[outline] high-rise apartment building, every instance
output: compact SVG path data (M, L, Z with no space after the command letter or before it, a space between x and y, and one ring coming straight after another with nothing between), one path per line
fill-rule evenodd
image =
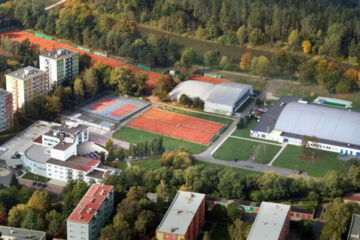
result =
M58 85L65 81L70 81L79 74L79 57L78 53L64 48L59 48L52 51L47 52L39 56L40 65L40 69L48 74L50 90L53 90Z
M9 129L13 126L13 104L12 94L9 92L3 89L0 89L0 132L3 132Z
M23 68L13 72L6 75L6 90L12 93L13 99L13 112L19 111L23 111L27 109L30 103L34 96L41 94L47 95L49 89L47 76L45 72L33 67L30 66Z

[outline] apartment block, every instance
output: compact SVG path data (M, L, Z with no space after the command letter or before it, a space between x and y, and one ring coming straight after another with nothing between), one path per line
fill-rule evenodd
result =
M41 94L47 95L49 87L48 82L47 76L45 72L33 67L30 66L23 68L13 72L6 75L6 90L12 93L13 99L13 112L20 111L26 111L30 103L34 96Z
M205 221L205 210L206 206L205 194L197 193L190 192L178 191L172 203L161 222L156 231L156 238L159 240L196 240L199 233Z
M113 186L97 184L93 184L89 189L75 209L73 211L67 220L67 240L95 240L98 236L102 227L106 224L107 220L111 217L113 211L114 199L114 195Z
M0 89L0 132L3 132L13 127L13 104L12 93L9 92L3 89Z
M79 57L78 53L64 48L59 48L52 51L47 52L39 56L40 65L40 69L48 74L49 82L49 86L50 90L55 89L57 85L59 85L65 81L70 81L79 74Z

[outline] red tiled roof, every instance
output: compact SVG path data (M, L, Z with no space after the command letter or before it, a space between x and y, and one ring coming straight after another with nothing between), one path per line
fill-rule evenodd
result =
M351 195L343 197L344 200L353 201L360 202L360 196L358 195Z
M70 221L81 223L89 223L106 198L110 193L114 186L98 184L93 184L89 189L75 209L73 211L68 219Z
M40 136L33 140L33 142L37 143L42 144L42 135L40 135Z

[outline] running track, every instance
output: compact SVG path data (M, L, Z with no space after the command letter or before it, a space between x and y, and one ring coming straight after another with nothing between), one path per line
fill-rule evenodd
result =
M131 69L135 72L142 72L146 74L148 78L146 83L149 90L153 89L158 79L163 75L158 73L142 69L139 68L133 65L124 63L113 59L104 57L88 52L81 50L66 44L57 42L58 41L44 39L36 36L30 33L18 30L14 30L6 32L0 34L5 35L9 37L12 41L20 42L27 39L33 44L41 45L40 46L41 49L53 50L53 49L62 47L79 53L80 54L85 54L85 53L91 57L92 63L98 62L99 61L105 64L109 65L114 68L125 66Z

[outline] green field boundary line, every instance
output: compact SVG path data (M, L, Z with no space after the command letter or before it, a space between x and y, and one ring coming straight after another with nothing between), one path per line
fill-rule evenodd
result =
M254 142L255 142L271 145L278 146L282 147L284 145L275 143L267 142L263 141L254 139L239 137L240 136L235 136L231 135L230 138L233 138L243 140Z

